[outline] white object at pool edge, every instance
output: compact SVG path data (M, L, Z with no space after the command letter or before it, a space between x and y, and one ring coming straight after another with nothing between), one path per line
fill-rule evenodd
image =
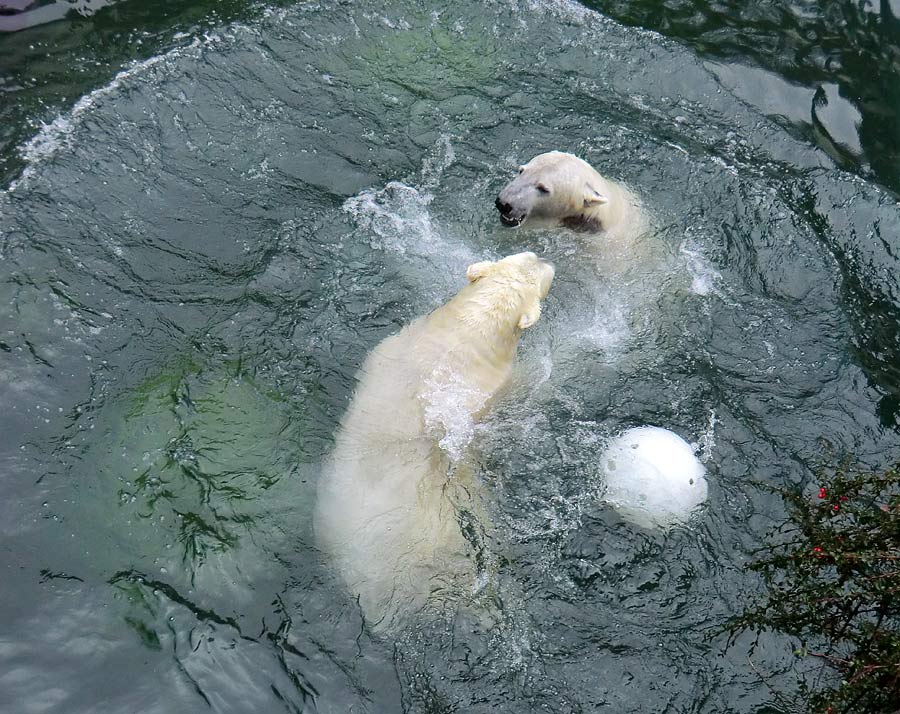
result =
M704 467L696 457L690 445L675 433L659 427L645 426L630 429L612 440L603 453L601 459L601 471L606 482L605 499L626 519L641 526L665 528L686 522L695 508L706 500L707 486Z

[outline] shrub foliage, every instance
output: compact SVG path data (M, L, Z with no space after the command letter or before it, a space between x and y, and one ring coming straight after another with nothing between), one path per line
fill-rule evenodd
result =
M727 628L733 636L742 631L775 630L800 639L799 657L816 658L838 676L820 678L831 683L811 687L804 681L802 709L819 714L897 714L900 710L900 464L882 473L872 473L845 464L821 472L817 491L811 493L775 488L788 505L789 520L776 531L777 543L764 548L749 568L760 573L769 590L763 601L729 622Z

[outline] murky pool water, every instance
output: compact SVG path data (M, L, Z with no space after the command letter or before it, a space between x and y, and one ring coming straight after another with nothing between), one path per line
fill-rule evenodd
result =
M746 641L729 650L710 630L750 600L760 585L743 567L782 513L779 501L752 483L806 484L824 455L821 439L875 467L899 458L897 202L891 193L837 167L831 157L748 101L741 67L706 61L653 33L623 26L569 1L545 2L299 4L182 38L178 47L130 67L43 128L21 148L24 168L0 196L0 458L2 462L0 648L0 700L4 711L276 712L776 712L768 683L790 689L794 679L790 642L768 636L748 661ZM365 353L401 325L446 300L463 282L467 263L531 248L556 263L557 275L541 322L524 337L514 383L488 419L470 434L492 521L490 582L452 611L389 638L373 636L313 543L311 517L317 478ZM623 252L601 251L566 231L504 229L492 201L519 163L552 147L572 151L638 192L653 218L653 231ZM602 502L597 457L612 435L644 423L664 426L694 443L708 470L710 499L688 526L664 533L628 524Z

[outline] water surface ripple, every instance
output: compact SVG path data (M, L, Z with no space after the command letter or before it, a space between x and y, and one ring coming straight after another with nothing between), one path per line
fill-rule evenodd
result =
M624 26L566 0L381 4L368 0L350 5L302 3L182 37L177 47L131 65L22 144L23 170L0 196L0 449L1 499L0 711L277 712L775 712L769 687L792 687L791 643L769 635L748 661L747 641L730 650L703 634L748 602L760 585L743 567L782 513L780 502L751 483L807 485L823 453L820 438L876 467L900 458L897 201L733 90L723 70L651 32ZM374 637L314 546L310 523L316 480L365 353L380 340L459 289L467 262L529 248L553 260L558 274L540 324L526 335L512 387L473 439L493 527L484 546L493 565L480 591L391 641ZM522 160L553 147L573 151L638 191L657 227L632 253L586 256L589 246L562 232L504 229L491 201ZM694 442L709 471L710 500L689 526L664 534L628 524L601 502L596 458L609 438L628 426L661 425Z

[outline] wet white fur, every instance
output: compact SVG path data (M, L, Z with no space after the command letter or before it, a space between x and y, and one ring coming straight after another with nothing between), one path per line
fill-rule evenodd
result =
M441 395L456 394L453 407L474 420L483 411L510 375L521 330L539 320L541 299L545 297L553 277L553 268L530 253L522 253L494 262L476 263L467 269L468 284L447 303L376 345L360 370L358 386L337 433L334 448L323 469L319 483L315 517L316 541L358 600L366 620L374 631L397 628L431 596L474 576L470 544L461 531L462 510L478 511L472 492L476 484L463 467L458 469L441 445L441 421L430 417L442 408Z

